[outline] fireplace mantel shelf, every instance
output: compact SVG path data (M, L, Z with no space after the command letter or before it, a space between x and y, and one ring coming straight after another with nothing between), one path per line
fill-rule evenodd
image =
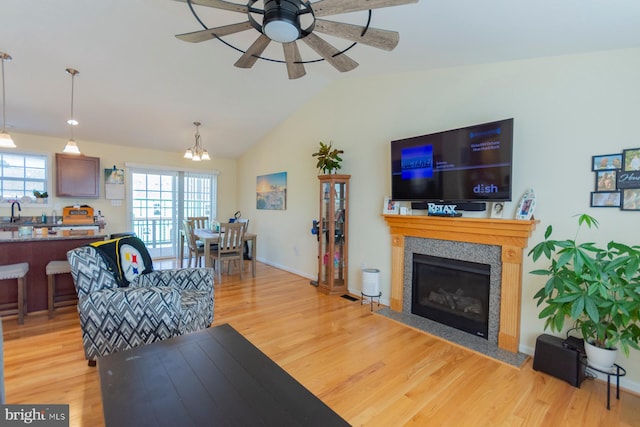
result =
M479 218L445 217L401 215L382 215L390 228L392 244L391 301L391 309L402 312L404 269L404 237L414 237L464 242L500 246L502 253L502 261L500 327L498 339L498 346L506 351L517 352L519 343L523 250L528 244L528 240L539 220L514 220Z
M527 242L538 221L534 220L513 220L480 218L446 217L399 215L383 215L391 230L391 234L397 234L405 236L420 237L503 246L510 245L522 248L527 247Z

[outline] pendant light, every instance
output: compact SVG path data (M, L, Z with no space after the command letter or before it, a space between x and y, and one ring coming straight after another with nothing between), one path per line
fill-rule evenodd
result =
M2 131L0 134L0 148L15 148L16 146L14 142L9 134L6 130L5 97L5 88L4 69L4 65L5 61L11 61L12 57L8 54L0 51L0 59L2 63L2 120Z
M199 126L202 124L199 122L194 122L195 127L196 125L195 144L193 147L189 148L185 151L184 158L189 159L193 161L210 160L211 159L207 150L202 148L201 142L201 138L199 132Z
M79 74L79 71L72 68L67 68L66 71L71 77L72 82L71 87L71 101L70 118L67 122L70 126L70 138L67 143L63 151L64 153L73 154L81 154L79 149L73 137L73 128L78 125L78 121L75 119L74 112L74 84L75 76Z

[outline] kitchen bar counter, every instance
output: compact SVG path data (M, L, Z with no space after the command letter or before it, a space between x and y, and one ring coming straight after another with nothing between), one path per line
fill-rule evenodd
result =
M66 260L66 253L70 250L96 241L105 240L106 234L102 230L92 236L84 235L76 235L64 236L61 232L45 235L34 233L21 237L17 231L2 231L0 235L0 265L28 262L30 267L27 276L27 306L28 312L47 310L47 279L45 268L48 262L52 260ZM73 299L76 294L72 279L69 274L56 275L56 296L60 299ZM0 306L9 303L15 303L17 299L17 287L14 279L0 281Z
M81 234L65 236L62 232L55 232L49 231L47 235L35 232L35 227L33 232L28 235L20 235L18 231L0 231L0 243L19 242L33 242L42 241L65 240L75 240L91 238L98 240L102 240L106 238L108 234L101 232L96 233L93 235L79 235Z

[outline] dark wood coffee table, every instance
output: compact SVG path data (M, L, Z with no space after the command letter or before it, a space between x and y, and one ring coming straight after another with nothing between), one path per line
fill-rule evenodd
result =
M348 426L349 424L230 326L226 324L99 358L98 365L106 426L263 426Z

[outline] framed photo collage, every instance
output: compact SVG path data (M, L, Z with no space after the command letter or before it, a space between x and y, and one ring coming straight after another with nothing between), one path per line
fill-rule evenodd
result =
M595 191L591 192L590 207L616 207L622 210L640 211L640 148L625 149L621 153L592 156L592 170L595 174Z

